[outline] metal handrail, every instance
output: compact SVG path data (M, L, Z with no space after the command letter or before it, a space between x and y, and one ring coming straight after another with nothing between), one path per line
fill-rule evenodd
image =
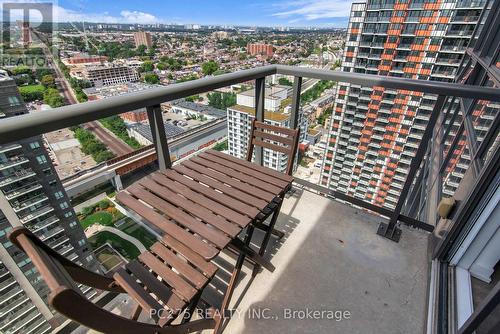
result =
M232 85L265 77L269 75L280 74L292 76L351 83L366 86L375 86L421 92L439 95L452 96L475 99L479 98L494 101L500 101L500 90L496 88L483 87L441 82L409 79L347 72L294 67L281 65L271 65L260 67L176 84L90 102L66 106L38 113L21 115L2 120L0 124L0 144L5 144L18 140L103 118L146 107L152 107L162 103Z

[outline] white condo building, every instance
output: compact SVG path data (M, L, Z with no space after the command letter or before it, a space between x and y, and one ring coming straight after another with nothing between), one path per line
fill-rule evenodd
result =
M229 154L242 159L246 158L248 143L252 122L255 117L255 90L252 89L247 91L237 94L237 104L227 109L228 139L228 148ZM291 90L288 87L278 86L267 87L265 91L265 123L272 125L283 127L289 127L290 117ZM264 166L277 170L281 172L285 172L287 165L287 157L284 153L276 152L264 147L263 154L263 160ZM308 124L307 118L302 116L302 110L299 111L299 123L301 131L300 138L300 142L305 140Z

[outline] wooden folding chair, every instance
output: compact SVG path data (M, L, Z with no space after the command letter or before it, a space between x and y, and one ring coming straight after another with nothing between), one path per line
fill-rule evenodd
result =
M286 174L291 176L293 172L293 168L300 134L300 129L293 129L275 126L254 120L253 120L248 146L247 155L247 161L252 161L255 146L259 146L272 151L282 153L287 156L287 161ZM280 211L285 194L291 189L291 182L290 186L284 189L261 213L254 222L255 227L265 232L265 235L259 250L259 255L263 256L272 234L281 239L284 235L284 232L274 229ZM253 273L253 277L257 274L260 268L260 264L256 264ZM272 215L269 224L265 224L266 219Z
M162 242L155 243L150 250L142 253L137 260L132 261L114 273L113 279L87 270L68 260L46 245L26 228L20 227L15 229L8 235L11 242L25 252L31 260L50 289L49 305L66 317L94 330L105 333L128 334L144 333L149 334L173 334L190 333L214 328L220 320L219 314L211 307L206 313L207 317L190 322L190 317L193 313L204 288L215 274L217 267L168 235L164 236ZM130 319L117 315L99 307L88 300L79 289L78 283L98 289L118 293L127 293L137 304ZM142 310L148 311L153 323L146 323L137 321ZM172 322L183 314L181 323L173 326Z

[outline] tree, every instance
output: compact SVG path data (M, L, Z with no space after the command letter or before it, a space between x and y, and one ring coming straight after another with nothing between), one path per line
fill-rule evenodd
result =
M45 97L44 96L45 87L41 85L33 85L29 86L25 86L19 87L19 91L22 97L25 102L29 102L37 100L41 100Z
M138 55L142 56L146 55L146 51L147 47L146 45L142 45L142 44L138 46L136 51Z
M31 68L30 68L26 66L22 65L17 67L12 70L12 74L15 75L28 74L26 75L32 76L33 73L32 72Z
M64 99L59 93L57 89L52 88L48 88L43 95L44 104L45 103L49 105L53 108L61 107L65 104L65 100Z
M209 105L215 108L217 108L223 110L236 104L236 94L232 93L225 93L216 92L212 93L209 93L207 96L209 101Z
M207 75L211 75L219 69L219 65L215 61L211 60L202 64L202 70L203 74Z
M55 80L53 76L54 75L48 74L46 75L45 75L41 78L40 82L43 86L48 87L54 88L55 86Z
M150 72L154 70L154 65L152 61L144 61L140 68L140 71L143 72Z
M278 81L280 85L291 86L294 84L288 79L289 78L283 77L278 80Z
M151 73L149 73L144 75L144 82L151 84L157 84L161 81L160 80L157 74Z

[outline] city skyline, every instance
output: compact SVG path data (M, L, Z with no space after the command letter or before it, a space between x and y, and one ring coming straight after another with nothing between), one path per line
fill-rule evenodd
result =
M342 28L347 26L350 8L353 1L349 0L303 0L299 1L281 0L265 1L261 0L255 1L242 0L236 3L226 0L219 1L215 3L196 0L192 1L187 4L172 2L158 3L146 0L140 2L134 1L108 2L100 3L88 1L58 0L53 2L54 6L54 20L58 22L77 22L139 24L190 24L213 25L260 26L321 27ZM19 19L14 12L10 20ZM246 15L250 10L254 15Z

